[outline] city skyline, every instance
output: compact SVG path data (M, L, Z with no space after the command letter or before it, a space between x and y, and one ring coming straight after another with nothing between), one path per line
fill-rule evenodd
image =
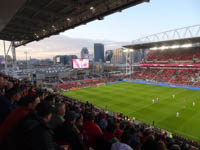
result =
M118 48L129 43L133 40L141 37L156 33L178 28L183 27L194 25L200 23L199 10L200 4L200 0L169 0L165 1L157 0L151 0L150 3L144 3L134 7L125 10L119 13L114 14L104 18L104 20L91 22L86 25L82 25L72 30L69 30L57 36L53 36L49 38L36 42L31 43L26 46L22 46L16 49L17 59L25 59L24 51L28 51L30 56L33 58L52 58L56 55L67 55L74 54L80 56L80 52L82 47L88 47L90 53L94 52L92 47L94 43L103 43L105 46L105 50ZM3 45L1 40L0 43L0 55L3 55Z

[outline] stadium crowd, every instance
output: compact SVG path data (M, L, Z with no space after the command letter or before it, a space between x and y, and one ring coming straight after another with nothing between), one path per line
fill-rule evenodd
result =
M172 135L162 130L154 128L155 127L142 123L140 123L131 118L120 113L109 113L88 103L89 102L84 103L78 100L63 96L59 94L54 94L44 90L33 87L30 83L21 81L1 74L0 77L0 149L3 150L85 150L89 149L100 150L196 150L200 148L200 144L191 140L182 138L182 137L176 135Z
M186 85L190 86L199 87L200 83L200 79L199 76L200 70L197 68L192 68L194 69L188 68L183 69L181 68L164 68L151 67L153 68L145 67L141 67L143 68L138 68L134 74L132 75L132 79L146 80L160 82L165 82L174 84L179 85Z
M150 51L147 57L146 58L147 61L151 61L155 60L160 61L166 61L170 59L177 60L175 61L183 60L181 61L193 60L193 58L200 58L200 49L198 48L191 48L193 49L188 49L182 50L184 49L167 50L160 50Z

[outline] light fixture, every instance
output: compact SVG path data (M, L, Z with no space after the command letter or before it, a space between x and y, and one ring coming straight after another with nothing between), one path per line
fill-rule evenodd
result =
M67 21L70 21L72 19L68 18L67 17Z
M94 10L94 7L92 6L91 5L90 10Z
M171 49L176 49L180 47L179 45L174 45L169 47Z
M36 38L39 38L39 35L35 33L34 36L35 34Z
M126 53L127 52L133 52L135 50L131 49L126 49L122 51Z
M150 50L158 50L160 48L158 47L154 47L150 48Z
M165 50L169 48L170 47L164 46L163 46L158 49Z
M188 48L194 46L191 44L185 44L180 47L184 48Z

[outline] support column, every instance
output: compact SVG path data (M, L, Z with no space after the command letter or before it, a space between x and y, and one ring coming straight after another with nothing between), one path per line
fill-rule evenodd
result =
M3 41L4 49L4 62L5 60L4 68L5 66L4 70L5 68L5 74L7 74L7 54L5 45L5 41Z
M12 65L14 70L16 70L16 54L14 41L11 42L11 47L13 59L13 64Z

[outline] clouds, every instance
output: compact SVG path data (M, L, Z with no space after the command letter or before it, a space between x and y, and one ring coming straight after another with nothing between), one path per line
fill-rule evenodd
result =
M57 36L54 36L50 38L45 39L41 41L35 42L33 42L25 46L18 47L16 50L17 59L25 59L25 55L24 52L27 51L28 51L28 56L31 56L31 58L38 58L42 59L47 58L52 58L56 55L67 55L74 54L80 56L80 52L83 47L87 47L88 48L90 53L93 54L94 48L94 43L103 43L105 46L105 50L118 48L123 46L124 45L131 44L128 42L116 42L105 40L96 40L88 39L76 38L72 38L67 36L61 35ZM3 55L3 43L4 42L0 41L0 54ZM8 48L9 43L7 42L6 44Z

